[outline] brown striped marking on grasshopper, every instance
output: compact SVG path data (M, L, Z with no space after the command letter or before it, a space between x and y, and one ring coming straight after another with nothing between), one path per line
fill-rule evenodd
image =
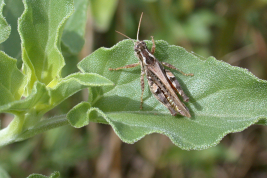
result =
M177 92L184 99L182 100L188 103L189 99L184 92L179 83L171 71L167 70L163 66L179 71L182 74L186 76L193 76L193 74L187 74L178 69L174 66L170 64L163 62L158 61L153 54L154 54L156 48L154 40L151 35L153 45L152 46L151 51L149 51L145 42L138 39L140 26L143 13L141 15L137 32L137 40L136 42L132 39L125 35L117 31L116 32L130 39L134 42L134 49L135 53L139 60L139 62L121 67L113 69L114 68L109 68L109 70L118 70L128 68L132 68L141 65L141 91L142 89L141 96L141 100L140 109L142 109L144 88L144 74L146 74L147 79L150 90L157 99L165 106L169 109L170 113L174 116L178 114L185 116L189 118L191 117L189 110L184 103L180 101L179 97L177 96Z

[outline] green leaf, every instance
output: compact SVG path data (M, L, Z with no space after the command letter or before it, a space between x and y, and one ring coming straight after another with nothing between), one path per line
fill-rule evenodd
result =
M112 126L112 124L107 117L99 108L91 107L90 103L86 102L81 102L74 107L68 112L67 117L68 121L73 127L78 128L85 126L89 124L89 121L94 122L103 123L107 124L109 122Z
M18 19L21 15L24 9L22 1L12 0L7 0L4 9L3 13L8 23L10 24L11 28L11 33L9 37L6 41L1 44L1 50L2 50L7 54L19 60L18 63L19 68L20 68L22 64L21 57L21 42L20 37L18 31Z
M46 87L44 83L36 82L34 86L31 94L25 99L12 102L6 104L0 107L0 112L6 112L11 113L15 115L15 117L9 125L5 128L0 131L0 146L2 146L15 141L20 141L47 130L67 124L67 120L63 118L59 117L58 119L54 118L50 119L42 120L43 114L52 109L65 99L84 88L92 86L104 86L113 85L113 83L107 79L97 74L89 74L77 73L66 77L62 79L52 88Z
M89 98L89 104L93 107L99 108L105 114L101 117L111 124L111 125L120 138L125 142L129 143L133 143L148 134L156 132L167 135L175 145L187 150L196 149L196 150L203 149L216 145L228 133L241 131L260 120L266 120L266 114L267 82L257 78L245 69L234 67L224 62L219 61L212 57L202 60L192 54L187 52L184 48L167 44L165 41L156 41L156 50L155 54L156 58L162 61L170 63L187 73L194 73L194 77L184 76L175 71L173 71L183 89L190 99L189 103L185 103L188 107L192 116L191 118L187 118L180 116L172 117L167 108L160 103L150 92L146 83L145 88L143 110L139 110L141 93L140 80L140 69L139 67L117 71L109 71L108 68L114 68L138 62L138 59L134 56L133 42L129 40L123 40L110 49L102 48L99 49L78 64L81 71L97 73L106 77L115 83L115 87L103 87L101 92L92 89L91 94L96 95ZM150 50L151 45L151 41L146 41ZM84 122L75 121L78 123L86 123Z
M39 109L48 107L49 103L49 93L47 89L44 84L40 83L41 82L36 82L33 88L32 92L29 96L24 99L11 102L7 103L6 105L2 105L0 108L0 112L6 112L14 114L18 114L22 112L24 113L29 111L34 108L36 109L38 108Z
M37 173L32 174L26 178L59 178L60 177L60 173L57 171L56 171L49 176L50 177L46 176L45 176L41 174L35 174Z
M95 25L97 29L98 30L102 32L107 31L111 23L112 18L115 12L117 6L118 0L90 0L90 4L91 10Z
M56 86L51 89L51 102L52 106L54 106L58 104L78 91L79 91L84 88L95 86L108 86L113 85L113 82L97 74L83 73L76 73L68 76L62 79Z
M72 54L78 54L81 50L84 44L84 40L85 30L87 19L88 0L74 0L74 5L75 9L74 13L70 16L66 23L62 36L62 42L66 47Z
M60 78L60 74L62 69L65 64L63 57L60 50L60 40L64 25L68 17L72 14L73 10L73 0L38 0L40 1L23 0L25 9L22 15L19 20L19 32L21 37L22 43L22 52L23 66L24 72L29 79L27 93L30 93L35 81L39 81L43 83L48 84L56 78Z
M11 26L9 25L8 24L4 17L3 16L2 11L3 13L3 8L5 4L4 0L0 0L0 43L4 42L9 36L11 31Z
M16 65L16 59L14 59L5 54L4 52L0 51L0 99L0 106L19 99L21 98L23 91L24 93L24 89L26 82L24 76L18 69Z
M85 102L81 102L70 110L67 115L67 118L70 124L74 127L79 128L89 124L89 120L88 116L87 116L90 111L89 110L91 106L89 103Z
M8 126L3 129L0 130L0 147L4 145L6 145L13 142L17 140L22 140L21 134L26 131L32 130L35 125L40 121L43 115L47 110L44 110L50 107L49 106L49 93L45 85L39 82L36 82L33 89L31 94L26 98L22 100L19 100L8 103L7 104L0 107L0 112L5 112L14 114L15 116Z
M61 70L65 63L59 46L64 23L71 14L73 10L73 4L72 0L48 1L43 0L39 1L23 0L25 10L19 20L19 30L22 41L22 58L24 62L23 67L23 71L25 75L16 67L16 60L8 56L3 52L0 51L0 68L1 72L0 77L0 112L12 113L15 116L8 126L0 130L0 146L6 145L15 141L20 141L47 130L64 125L68 123L64 116L56 117L49 119L43 119L43 115L47 112L72 95L84 88L91 87L108 86L114 83L96 73L75 73L61 79ZM21 99L23 93L25 98Z

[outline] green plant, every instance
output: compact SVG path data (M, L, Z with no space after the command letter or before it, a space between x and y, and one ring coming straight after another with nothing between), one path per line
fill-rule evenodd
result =
M89 121L107 123L111 125L117 134L124 142L133 143L150 133L161 133L167 135L172 141L176 145L185 150L201 150L218 144L223 137L228 133L241 131L253 124L266 124L266 116L265 99L267 96L267 82L259 79L246 70L238 67L234 67L224 62L219 61L212 57L203 60L188 52L183 48L167 44L165 41L156 41L156 57L174 65L186 72L194 73L193 77L180 76L178 72L174 72L180 79L183 88L190 99L188 106L193 117L189 119L181 116L175 117L171 116L168 110L154 98L147 86L144 95L144 110L139 110L140 98L140 87L135 87L140 85L140 69L136 68L119 71L108 71L109 67L113 68L136 62L137 59L134 54L133 48L133 44L131 40L123 40L110 49L101 48L96 51L78 64L80 70L84 72L90 72L97 73L106 77L115 83L115 86L95 88L90 89L90 97L88 102L84 102L79 104L70 111L67 116L71 124L76 127L81 127L89 123ZM149 45L151 48L151 41L146 41Z
M49 176L50 177L39 174L32 174L26 178L59 178L60 177L60 173L59 172L55 172L53 173Z
M60 45L61 35L68 32L70 38L75 31L68 28L63 31L64 25L74 10L74 6L73 1L69 0L53 1L30 1L24 0L25 9L18 22L18 28L22 43L21 45L23 66L22 67L22 72L17 68L15 59L7 55L2 51L0 53L1 60L0 68L1 72L0 76L1 86L0 91L1 95L0 108L1 112L14 114L14 118L8 126L0 131L0 145L2 146L17 141L23 140L46 130L68 124L68 122L64 116L58 116L47 119L43 118L44 114L81 89L91 86L101 86L112 85L111 81L95 73L74 73L62 78L61 71L65 64ZM8 38L10 28L2 16L1 21L2 22L1 37L2 41ZM65 47L73 40L69 38L64 41ZM3 9L4 1L1 6Z
M188 73L194 73L194 77L186 77L174 72L186 93L190 98L190 102L186 103L193 117L189 119L180 116L174 117L170 115L169 111L152 96L146 84L144 96L144 110L139 109L141 92L140 85L140 71L138 67L133 69L118 71L108 71L109 67L118 67L138 61L134 54L132 41L124 40L109 49L101 47L77 65L81 72L73 73L65 77L62 73L63 67L67 67L64 61L70 56L76 59L84 43L85 24L88 0L60 0L56 1L50 0L39 1L23 0L24 12L21 6L13 17L19 17L17 38L12 35L12 30L17 28L12 22L9 26L1 13L0 20L0 41L1 45L0 60L0 113L13 113L14 119L7 127L0 130L0 146L23 140L50 129L69 124L77 128L82 127L92 122L110 124L122 141L129 143L134 143L150 133L159 133L167 135L174 144L185 150L200 150L216 145L228 133L241 131L253 124L259 124L266 125L266 81L257 78L245 69L234 67L226 63L218 61L214 58L202 59L186 51L182 48L168 44L163 40L156 41L156 57L160 60L171 63L180 69ZM89 87L89 101L79 103L64 115L58 115L48 118L45 114L75 93ZM117 1L109 1L111 8L105 11L99 9L99 1L91 1L92 13L96 21L99 30L103 31L107 29ZM197 42L207 42L211 34L207 32L205 37L198 35L194 36L199 16L205 17L206 12L194 16L186 25L186 33ZM164 32L173 31L167 35L172 38L173 33L177 32L178 26L175 30L166 28ZM0 177L3 175L8 177L6 172L0 168ZM1 12L4 7L4 1L0 0ZM21 42L21 51L16 48ZM9 0L10 6L16 1ZM152 42L146 41L150 48ZM75 70L71 63L71 71ZM55 178L60 175L55 172ZM207 22L214 21L213 17ZM204 25L204 32L208 31ZM174 22L173 17L170 22Z
M83 43L83 37L84 31L73 27L79 18L73 16L67 21L75 9L72 0L48 1L39 2L23 0L25 9L18 22L18 28L21 40L22 60L22 72L17 68L16 59L9 56L2 51L0 53L0 76L1 112L14 114L14 119L8 126L0 131L0 142L1 146L17 141L23 140L44 131L70 123L73 127L81 127L87 125L91 121L101 123L110 124L121 139L128 143L134 143L146 135L155 132L167 135L175 145L187 150L194 149L204 149L216 145L226 134L243 130L253 124L266 124L266 114L264 101L266 97L266 81L260 80L244 69L233 67L212 57L202 60L180 47L169 45L163 41L156 41L156 57L172 64L187 72L194 73L194 77L185 77L178 74L183 87L190 98L190 102L187 104L193 117L189 119L181 117L172 117L166 108L159 103L146 89L144 95L144 110L139 110L140 95L139 82L140 71L135 69L112 72L107 69L111 67L117 67L137 61L134 55L132 42L128 40L120 42L110 49L101 48L80 62L78 67L83 73L74 73L62 78L61 71L65 64L61 49L61 39L64 47L72 54L77 54L80 50ZM43 118L44 114L78 91L90 86L88 102L83 102L77 105L65 115L56 116L48 119ZM1 29L0 39L3 43L10 35L10 27L1 15ZM5 3L1 0L1 11ZM84 4L80 3L81 7L86 6L85 0ZM79 26L85 26L82 22ZM151 42L147 41L150 47Z

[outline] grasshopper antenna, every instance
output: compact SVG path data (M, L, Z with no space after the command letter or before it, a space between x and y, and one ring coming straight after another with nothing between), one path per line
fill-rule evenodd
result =
M116 32L125 37L133 41L134 44L134 40L129 37L126 35L120 32L115 30L115 32Z
M137 41L139 41L139 31L142 19L143 13L142 11L140 18L137 32Z

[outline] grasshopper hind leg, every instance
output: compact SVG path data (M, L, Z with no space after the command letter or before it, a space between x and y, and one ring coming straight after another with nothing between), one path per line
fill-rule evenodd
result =
M140 108L142 111L143 107L143 100L144 86L144 78L145 70L144 72L143 68L141 68L141 75L140 79L141 87L141 95Z
M188 73L185 73L179 69L174 66L170 64L165 62L161 62L162 64L163 65L167 67L175 70L179 72L183 75L188 76L194 76L194 74L190 73L186 74Z
M137 67L136 66L141 65L138 63L133 63L135 64L130 64L122 67L114 68L109 68L110 71L115 70L113 71L124 69Z
M167 77L170 81L176 92L178 92L181 97L182 97L185 102L188 102L189 101L189 97L186 95L181 87L181 86L175 77L172 73L172 72L168 70L164 70L166 71L166 75Z
M154 81L148 78L148 83L150 87L150 90L153 94L162 104L168 108L171 114L171 115L176 116L178 113L169 102L163 92L158 86L157 84L153 82Z

